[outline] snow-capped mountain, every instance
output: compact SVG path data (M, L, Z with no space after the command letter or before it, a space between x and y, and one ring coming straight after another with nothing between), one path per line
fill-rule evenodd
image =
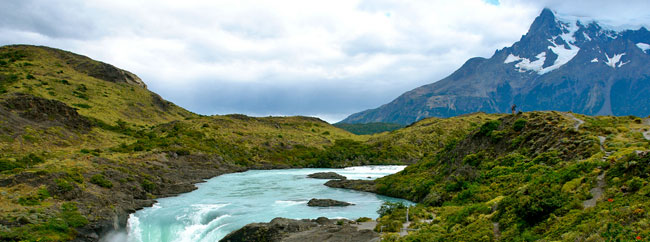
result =
M488 112L509 112L512 104L516 104L520 110L528 111L541 110L571 111L591 115L627 115L646 116L650 114L650 32L644 27L634 30L616 30L603 27L597 22L571 17L557 17L550 9L544 9L531 26L528 33L511 46L496 51L492 58L472 58L451 75L437 82L420 87L403 94L393 101L378 108L364 111L350 116L341 122L350 123L386 122L408 124L426 117L446 117L479 111Z

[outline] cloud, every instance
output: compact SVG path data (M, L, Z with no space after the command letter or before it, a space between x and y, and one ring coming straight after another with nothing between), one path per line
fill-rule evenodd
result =
M512 0L490 1L477 0L439 1L347 0L319 1L282 0L274 1L201 1L57 0L0 1L0 45L22 43L44 45L65 49L110 63L138 74L154 92L190 110L204 114L242 113L259 116L274 115L315 115L330 121L337 121L352 113L384 104L406 91L444 78L470 58L476 56L488 57L497 49L510 45L521 37L544 6L562 13L603 18L613 24L649 24L646 1L634 1L624 4L607 1L520 1Z

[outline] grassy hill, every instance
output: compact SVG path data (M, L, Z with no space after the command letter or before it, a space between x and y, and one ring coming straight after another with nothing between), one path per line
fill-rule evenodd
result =
M358 143L367 139L334 127L319 119L306 117L279 117L253 118L242 115L208 116L196 115L169 102L146 89L146 85L136 76L126 71L72 53L46 47L26 46L0 46L0 190L0 239L5 240L24 240L61 241L83 236L93 237L112 228L114 217L123 226L130 211L152 204L154 198L193 190L193 183L224 173L254 168L272 168L318 166L342 166L355 161L330 162L326 148L336 146L337 141Z
M650 143L641 133L650 130L640 117L594 117L554 112L533 112L516 115L507 115L483 123L457 139L449 139L441 150L396 174L378 179L374 187L378 193L418 201L419 205L410 212L412 233L401 238L395 234L384 235L388 241L570 241L633 241L638 236L646 240L650 235L649 217L650 201L649 168L650 162ZM397 231L406 220L405 209L396 208L378 220L384 231ZM399 131L407 132L414 127L409 127Z

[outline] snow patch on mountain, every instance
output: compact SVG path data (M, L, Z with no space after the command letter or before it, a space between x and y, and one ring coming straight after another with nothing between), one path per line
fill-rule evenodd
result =
M598 58L595 58L591 60L591 63L597 63L599 61Z
M644 52L645 52L650 49L650 44L642 43L637 43L636 46L642 50Z
M542 67L546 58L545 56L546 54L545 52L541 52L536 56L537 60L531 62L530 60L526 58L522 58L521 62L520 62L514 66L518 68L520 72L531 71L535 71L538 73L544 69Z
M541 75L557 69L559 68L570 61L577 55L580 50L578 47L569 43L568 45L570 49L566 49L564 45L557 46L557 45L553 46L549 46L549 49L559 56L557 58L554 63L554 64L540 71L539 74Z
M542 52L535 56L536 60L532 61L528 58L524 58L510 54L508 56L504 62L506 64L516 62L515 67L520 72L534 71L538 73L538 74L546 68L542 68L546 58L546 52Z
M626 62L621 61L622 56L626 55L626 53L621 53L620 54L616 54L612 57L609 57L606 53L605 55L607 59L607 63L606 61L605 64L613 68L621 67L623 65L629 63L629 62L630 61Z
M519 60L523 59L518 56L512 55L514 54L509 54L505 60L504 63L505 64L511 63L517 61L521 61Z

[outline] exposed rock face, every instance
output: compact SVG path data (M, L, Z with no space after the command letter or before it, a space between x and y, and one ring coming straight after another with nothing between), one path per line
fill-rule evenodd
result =
M27 94L16 93L3 100L0 101L0 109L6 108L8 110L17 113L19 117L36 123L55 125L64 125L75 129L84 130L90 129L91 125L90 121L86 118L78 114L75 109L59 101L41 98Z
M331 180L325 183L325 185L329 187L338 188L343 188L361 191L376 193L377 191L374 180Z
M509 113L511 105L516 104L522 111L546 110L569 111L590 115L632 115L644 117L650 114L650 99L646 97L650 90L650 32L645 28L634 30L617 31L604 28L596 22L558 18L550 9L544 9L531 26L528 33L511 46L496 51L492 57L488 59L479 57L470 59L460 68L449 76L439 81L419 87L403 94L391 102L380 107L352 114L340 123L364 123L379 122L409 124L427 117L448 117L480 111L491 113Z
M238 230L232 232L219 241L226 242L260 241L267 242L300 242L307 241L350 242L379 241L379 234L371 230L360 230L349 224L355 222L347 220L331 220L323 217L313 220L306 219L300 220L295 220L283 218L275 218L269 223L255 223L249 224Z
M339 179L343 180L347 179L346 177L341 175L334 172L319 172L317 173L310 174L306 177L318 179Z
M330 199L320 199L312 198L307 204L308 206L315 207L331 207L335 206L337 207L355 205L353 204L341 201Z

